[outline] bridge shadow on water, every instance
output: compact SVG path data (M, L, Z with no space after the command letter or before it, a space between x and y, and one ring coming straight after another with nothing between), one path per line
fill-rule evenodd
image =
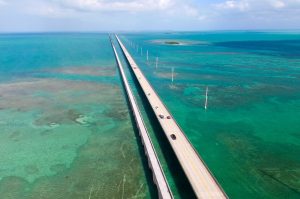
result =
M130 118L134 132L135 138L136 136L136 141L138 148L138 152L139 152L142 163L143 168L148 186L149 187L149 191L151 198L158 198L158 192L156 186L153 181L152 172L149 167L148 164L148 160L145 154L144 145L143 147L141 136L140 138L139 132L131 106L129 99L128 99L126 91L125 86L121 78L121 74L118 68L118 71L120 75L119 77L122 85L122 89L124 93L129 112Z
M148 162L148 160L145 154L144 145L143 147L141 136L140 138L139 132L132 109L131 104L127 95L125 86L122 79L121 71L120 71L118 66L117 65L117 59L116 62L116 67L119 75L118 78L122 86L122 90L124 94L127 106L128 106L129 114L134 133L136 140L135 138L138 147L138 151L142 162L142 166L145 174L146 180L147 181L149 194L151 198L158 198L158 191L156 186L154 183L153 178L153 174L149 167ZM126 60L119 54L119 57L122 63L122 60ZM118 48L119 50L119 46L115 46L117 50ZM114 43L113 40L112 38L111 42ZM125 67L124 70L126 70Z
M157 140L167 164L167 167L171 174L174 181L176 187L180 196L179 197L183 199L190 199L197 198L195 195L193 190L180 164L161 126L146 96L138 82L138 81L133 72L126 58L125 57L127 67L129 67L130 74L143 105L150 123L151 127L153 128L154 134ZM141 141L139 139L139 145L141 145ZM134 117L133 120L134 123Z

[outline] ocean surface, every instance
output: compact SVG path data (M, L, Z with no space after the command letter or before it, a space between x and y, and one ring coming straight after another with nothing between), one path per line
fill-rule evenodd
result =
M45 33L43 34L0 34L0 198L24 199L89 198L156 198L155 190L140 141L132 118L107 34L93 33ZM221 31L206 32L121 33L120 37L143 71L227 194L231 198L300 198L300 32L294 31L261 32ZM130 71L126 68L126 72L142 110L147 125L175 198L192 198L191 191L162 133ZM206 88L208 88L208 107L204 109ZM125 58L121 57L122 63L126 66Z

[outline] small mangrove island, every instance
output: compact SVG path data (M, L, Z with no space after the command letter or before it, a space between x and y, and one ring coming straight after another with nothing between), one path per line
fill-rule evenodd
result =
M164 43L168 45L180 45L180 42L176 41L165 41Z

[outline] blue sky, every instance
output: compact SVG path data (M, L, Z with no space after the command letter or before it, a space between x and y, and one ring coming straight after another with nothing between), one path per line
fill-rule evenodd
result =
M148 31L171 30L239 30L264 29L300 29L300 0L0 0L0 32L25 32L70 31Z

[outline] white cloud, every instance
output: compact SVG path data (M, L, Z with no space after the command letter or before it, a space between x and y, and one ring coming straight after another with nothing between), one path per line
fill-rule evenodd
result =
M141 11L158 10L163 10L172 7L174 4L174 0L51 0L54 2L59 4L64 7L78 10L87 11L130 11L137 12Z
M221 9L227 9L238 10L243 11L248 9L249 7L249 2L246 0L234 1L236 0L228 0L230 1L226 1L222 3L216 4L216 8Z
M300 0L223 0L223 2L217 4L213 4L213 9L215 9L217 14L214 17L215 21L219 21L225 23L225 24L231 22L232 26L228 25L230 29L236 27L240 29L255 28L255 29L264 28L262 29L273 28L299 28L300 26Z
M277 0L272 2L272 6L275 8L283 8L287 5L282 1Z
M16 23L15 27L22 25L27 28L26 24L31 23L33 27L40 27L51 30L63 30L71 27L75 30L91 30L104 28L111 29L167 29L233 29L261 28L265 29L270 28L300 28L300 0L216 0L210 1L206 0L202 1L198 0L21 0L0 0L0 29L14 23L8 23L8 19L12 19Z
M7 4L7 2L3 0L0 0L0 6L3 6Z
M57 18L70 17L74 16L75 12L74 11L70 9L64 8L54 3L49 0L22 0L24 1L11 0L7 7L6 11L12 10L11 11L12 13L25 15L26 16L36 16L34 17L38 18L38 16L53 18Z
M215 4L215 7L220 10L224 10L249 11L268 11L272 10L289 9L300 9L300 0L228 0L221 3Z
M41 4L39 5L34 7L30 7L26 10L28 14L43 16L53 18L70 17L74 15L75 14L74 11L73 11L69 9L63 9L60 7L55 5L49 4Z
M65 9L69 11L72 10L75 12L92 13L98 14L108 12L120 12L139 13L145 15L152 13L155 15L160 15L165 17L163 18L183 19L187 19L196 20L200 21L206 19L206 15L201 12L199 6L197 6L193 0L49 0L48 3L51 2L52 6L47 9L41 9L40 14L54 12L52 13L59 16L60 11L57 8L58 6L61 10ZM54 11L59 12L55 14ZM56 8L52 8L56 6Z

